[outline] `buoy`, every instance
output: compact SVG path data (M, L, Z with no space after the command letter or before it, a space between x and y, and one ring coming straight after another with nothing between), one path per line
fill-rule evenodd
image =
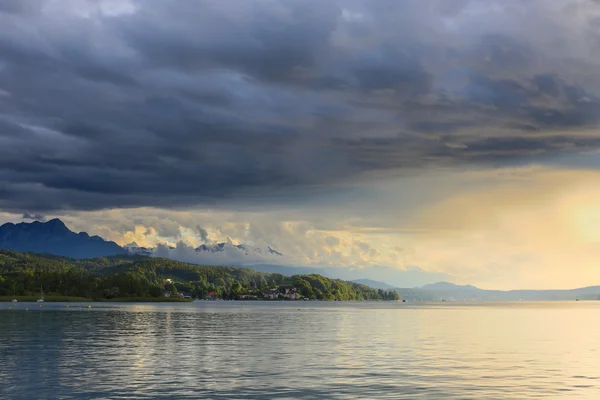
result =
M91 308L91 305L88 305L88 308Z
M299 307L298 310L301 310Z
M27 307L26 311L30 310L28 309Z
M69 308L69 305L66 305L66 308Z

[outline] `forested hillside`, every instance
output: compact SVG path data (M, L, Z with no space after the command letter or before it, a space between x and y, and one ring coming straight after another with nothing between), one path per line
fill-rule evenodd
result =
M228 298L238 298L243 295L253 295L260 298L264 291L282 286L294 286L301 297L328 300L399 300L398 293L374 289L362 284L329 279L320 275L296 275L289 277L275 273L263 273L245 268L240 268L193 265L162 258L123 255L82 260L78 260L55 256L43 256L0 249L0 296L27 296L38 294L42 285L47 295L73 296L96 299L135 298L158 298L166 294L175 295L182 291L193 297L204 298L210 293L215 297Z

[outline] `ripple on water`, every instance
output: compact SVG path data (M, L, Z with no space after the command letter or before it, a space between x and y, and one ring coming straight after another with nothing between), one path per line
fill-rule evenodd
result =
M303 305L302 312L297 312L297 305L281 303L243 303L212 304L205 302L180 305L115 305L91 308L48 304L41 310L9 309L0 304L0 399L6 399L255 399L437 399L496 399L573 398L600 399L598 365L594 356L600 324L595 322L600 306L570 307L563 304L518 308L493 305L399 307L387 303ZM571 327L578 322L585 323L586 329L574 331Z

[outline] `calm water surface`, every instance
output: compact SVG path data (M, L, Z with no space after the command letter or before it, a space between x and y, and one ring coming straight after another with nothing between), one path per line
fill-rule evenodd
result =
M600 302L472 304L443 304L297 302L291 303L201 302L183 304L135 305L93 303L91 310L85 305L46 304L41 308L36 304L0 304L0 399L421 399L600 399Z

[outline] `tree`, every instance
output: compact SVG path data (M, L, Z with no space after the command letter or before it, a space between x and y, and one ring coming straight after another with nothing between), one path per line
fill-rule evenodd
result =
M218 287L222 287L224 288L226 284L224 279L220 277L216 279L215 278L214 285Z
M314 295L314 293L311 286L309 282L301 278L299 278L295 280L294 285L299 293L304 297L308 298L312 298Z
M240 293L242 290L242 285L240 282L236 281L232 284L231 288L232 292L236 295Z
M260 280L259 285L260 289L266 289L268 287L268 283L264 275L260 277Z
M160 292L162 292L160 287L156 285L154 285L150 287L149 292L150 296L155 297L160 297L162 293Z

